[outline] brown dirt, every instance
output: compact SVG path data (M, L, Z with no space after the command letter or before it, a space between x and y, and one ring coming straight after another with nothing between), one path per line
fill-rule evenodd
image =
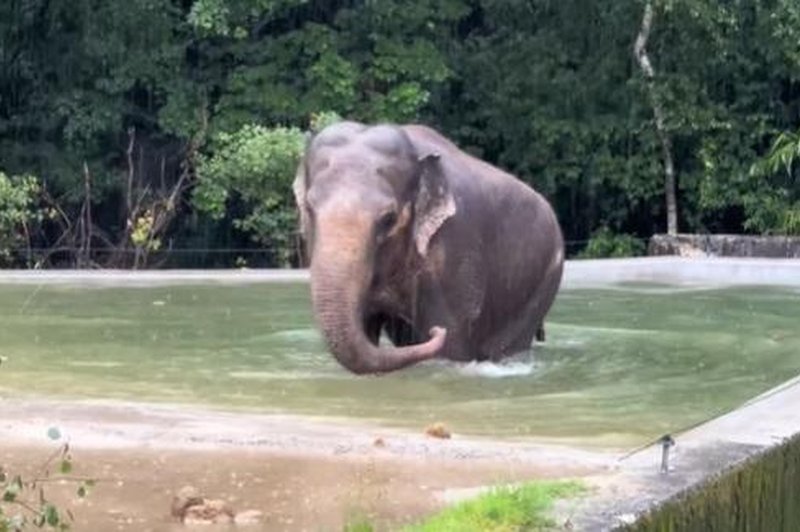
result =
M186 530L169 516L172 497L182 486L191 485L207 496L227 500L236 511L255 509L263 512L264 518L260 526L242 528L254 530L342 530L345 523L364 518L389 529L411 522L441 507L444 503L439 495L446 488L466 488L490 484L507 483L564 473L515 463L386 457L377 454L367 457L330 457L277 454L257 451L165 451L139 448L118 450L72 450L74 469L70 476L97 478L98 482L83 501L75 495L76 485L59 483L46 486L47 493L75 515L74 531L165 531ZM30 478L52 452L52 448L2 445L0 455L7 470L20 471Z
M0 463L7 471L20 472L28 478L39 475L41 466L59 445L44 438L48 426L58 425L70 444L74 467L69 476L94 478L99 481L84 500L77 497L75 484L55 481L45 485L48 496L75 515L74 531L132 531L171 532L193 530L334 531L361 519L367 519L381 530L395 530L441 508L462 489L550 477L576 477L603 471L607 457L573 449L471 439L454 434L448 441L424 436L422 426L418 434L299 418L244 415L149 406L0 400ZM226 500L235 511L257 510L263 513L263 521L257 526L182 525L169 515L173 496L186 485L195 487L204 497Z

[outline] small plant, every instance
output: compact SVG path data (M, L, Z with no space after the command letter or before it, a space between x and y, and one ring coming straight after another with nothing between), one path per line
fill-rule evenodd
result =
M615 234L608 227L603 227L593 233L586 247L578 256L578 258L600 258L640 256L644 254L646 249L644 242L629 234Z
M0 532L21 532L32 527L43 529L60 530L70 530L70 523L75 520L70 510L60 508L48 498L45 487L48 483L65 481L73 483L76 487L76 495L81 498L85 497L94 483L93 479L70 477L73 467L69 443L62 443L41 466L40 473L32 478L25 478L18 474L14 474L0 467ZM48 430L48 437L52 440L59 440L61 436L59 429L53 427Z
M368 520L360 519L347 524L346 524L344 528L344 532L374 532L374 527Z
M405 532L495 532L548 530L556 525L546 514L557 499L570 498L580 495L585 490L578 482L548 481L531 483L516 487L500 487L473 500L466 501L449 508L420 524L407 528Z

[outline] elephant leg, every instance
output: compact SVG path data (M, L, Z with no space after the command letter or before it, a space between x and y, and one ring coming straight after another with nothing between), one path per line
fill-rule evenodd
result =
M477 345L470 341L470 321L464 318L459 319L458 313L452 311L451 307L443 297L430 297L419 301L418 312L415 318L414 331L418 334L426 334L429 329L434 326L440 326L446 328L447 334L445 344L439 354L439 358L457 361L470 361L478 358ZM433 292L440 295L442 292Z
M534 337L540 341L544 341L544 328L543 319L545 312L549 307L555 292L548 290L543 293L536 292L508 324L500 331L483 343L482 348L484 357L496 361L506 356L525 351L531 348Z

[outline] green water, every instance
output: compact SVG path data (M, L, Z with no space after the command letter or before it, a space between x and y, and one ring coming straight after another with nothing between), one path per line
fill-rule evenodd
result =
M0 395L35 395L165 402L266 412L282 412L367 418L391 425L418 429L439 420L458 433L562 439L600 445L632 445L720 413L800 372L800 290L787 288L687 289L653 286L617 286L606 289L562 290L548 322L548 342L536 348L533 360L516 360L507 365L434 363L381 377L355 377L342 370L327 353L312 323L306 285L260 284L244 286L180 286L141 288L87 288L63 286L0 285L0 354L8 359L0 369Z

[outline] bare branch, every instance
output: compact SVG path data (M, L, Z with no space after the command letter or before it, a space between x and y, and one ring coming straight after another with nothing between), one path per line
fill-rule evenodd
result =
M81 212L81 234L80 257L78 267L84 267L90 264L92 232L91 194L91 175L89 170L87 161L84 161L83 167L84 179L84 203Z
M131 213L134 176L133 151L135 147L136 131L134 127L129 127L128 130L129 143L126 152L128 171L127 177L126 200L126 210L127 208L126 216L130 217Z

